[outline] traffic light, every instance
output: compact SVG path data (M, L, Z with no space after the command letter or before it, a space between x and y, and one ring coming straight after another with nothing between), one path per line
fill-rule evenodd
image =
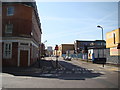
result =
M58 50L58 45L56 45L55 48L55 50Z

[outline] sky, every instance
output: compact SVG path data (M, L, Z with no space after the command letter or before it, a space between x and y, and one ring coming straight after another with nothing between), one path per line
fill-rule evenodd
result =
M118 28L118 2L37 2L37 6L41 24L42 32L42 41L43 43L46 39L48 41L45 43L46 47L48 46L52 46L54 47L57 43L57 45L64 44L74 43L75 40L101 40L102 38L102 32L101 28L97 28L97 25L99 25L103 27L104 33L104 40L106 40L106 33Z

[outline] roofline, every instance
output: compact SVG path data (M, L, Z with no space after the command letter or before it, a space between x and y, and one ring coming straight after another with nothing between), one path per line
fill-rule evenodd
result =
M120 28L119 28L112 30L106 33L107 35L107 33L111 33L111 32L119 29L120 31Z
M75 40L77 41L86 42L90 42L101 41L106 41L104 40L96 40L92 41L84 40Z

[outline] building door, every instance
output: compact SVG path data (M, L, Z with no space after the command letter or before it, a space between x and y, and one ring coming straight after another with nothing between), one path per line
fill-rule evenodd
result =
M20 67L27 67L28 65L28 50L20 50Z

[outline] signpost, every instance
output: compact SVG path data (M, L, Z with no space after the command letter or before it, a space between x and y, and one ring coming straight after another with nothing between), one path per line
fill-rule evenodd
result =
M58 45L55 46L56 54L56 68L58 68L58 57L57 53L58 49Z

